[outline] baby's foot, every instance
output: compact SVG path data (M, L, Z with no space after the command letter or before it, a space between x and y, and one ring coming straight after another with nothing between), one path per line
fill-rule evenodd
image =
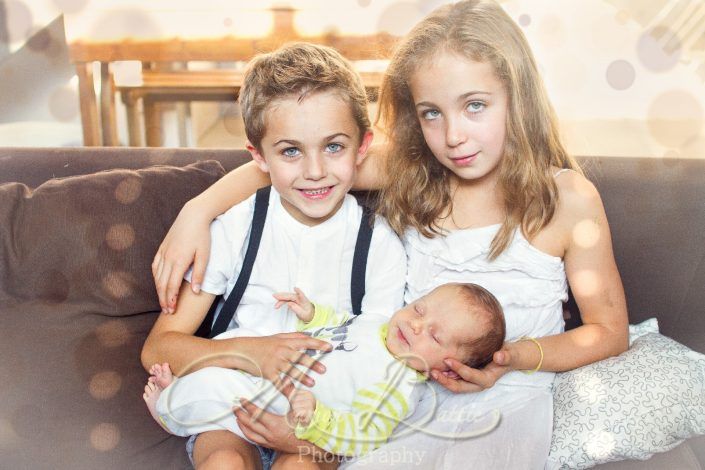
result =
M162 390L171 384L173 380L173 375L167 362L162 364L154 364L150 369L150 375L149 382L155 384Z
M151 415L154 419L164 430L168 431L162 421L156 410L156 405L159 398L163 390L156 385L156 384L150 381L146 384L144 391L143 398L146 404Z

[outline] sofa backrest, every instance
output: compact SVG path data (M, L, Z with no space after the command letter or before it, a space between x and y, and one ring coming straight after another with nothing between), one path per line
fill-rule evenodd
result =
M705 352L705 160L595 157L582 159L586 174L598 187L606 210L611 230L615 255L627 298L630 324L657 316L661 332L701 352Z
M705 352L705 231L705 160L593 157L580 158L588 176L600 190L611 228L615 254L626 292L631 324L652 317L657 317L663 333L701 352ZM137 169L156 164L182 166L196 161L218 159L226 170L231 170L250 159L245 150L141 148L62 148L58 149L0 148L0 183L16 181L35 186L50 178L89 173L111 168ZM573 311L573 321L580 316Z

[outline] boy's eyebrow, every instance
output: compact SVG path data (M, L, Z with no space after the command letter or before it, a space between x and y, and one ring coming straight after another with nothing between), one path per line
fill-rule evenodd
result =
M343 132L339 132L328 136L326 139L324 139L329 141L334 139L340 136L346 137L347 138L351 138L350 135L347 134Z
M300 146L301 142L291 139L281 139L273 143L273 147L283 143L289 145L296 146ZM334 134L333 134L324 138L323 141L329 141L333 140L338 137L342 136L351 139L350 135L343 132L339 132Z
M272 145L275 146L284 143L288 145L297 146L301 144L299 141L288 139L282 139L278 141L277 141Z

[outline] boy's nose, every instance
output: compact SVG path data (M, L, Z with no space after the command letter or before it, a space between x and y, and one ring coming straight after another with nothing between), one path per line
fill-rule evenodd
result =
M308 179L317 180L321 179L326 176L326 170L324 161L323 156L315 154L316 155L309 155L305 160L305 170L304 177Z

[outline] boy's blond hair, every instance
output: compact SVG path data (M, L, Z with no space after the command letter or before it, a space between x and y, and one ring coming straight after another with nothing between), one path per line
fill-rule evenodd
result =
M300 102L310 94L322 91L334 91L349 104L354 119L360 131L360 139L370 128L370 122L367 110L367 95L360 76L343 56L333 48L306 43L294 43L282 47L273 52L256 56L247 67L239 99L247 138L252 145L261 151L260 145L266 130L266 110L274 101L287 97L295 96Z

